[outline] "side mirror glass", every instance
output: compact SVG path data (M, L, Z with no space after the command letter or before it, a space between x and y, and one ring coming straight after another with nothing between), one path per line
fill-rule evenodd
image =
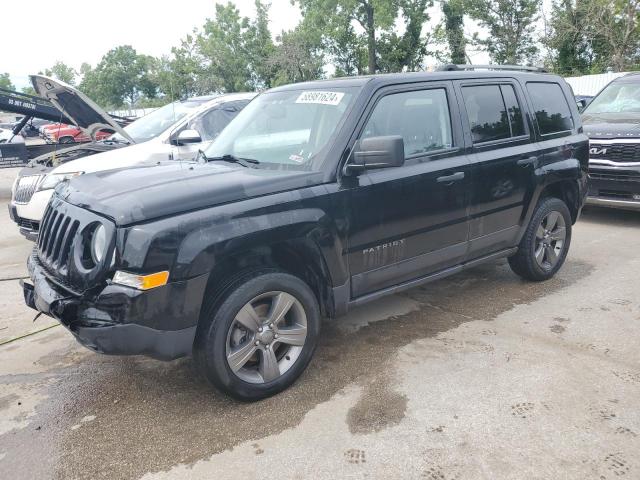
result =
M356 144L354 148L351 161L347 166L348 170L363 170L368 169L398 167L403 165L405 160L404 147L404 142L401 136L396 135L394 136L388 136L372 137L359 140Z
M180 132L175 139L175 144L181 146L179 145L184 145L188 144L199 143L203 141L198 131L191 129L185 129Z

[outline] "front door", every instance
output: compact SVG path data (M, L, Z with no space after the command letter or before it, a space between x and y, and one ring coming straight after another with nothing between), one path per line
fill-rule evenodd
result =
M406 161L402 167L366 171L357 178L358 184L351 190L348 255L351 280L351 296L355 298L388 288L429 274L460 262L466 254L468 230L467 212L470 175L468 159L464 152L457 106L451 83L446 82L382 89L375 98L367 119L361 130L359 138L395 135L403 136Z

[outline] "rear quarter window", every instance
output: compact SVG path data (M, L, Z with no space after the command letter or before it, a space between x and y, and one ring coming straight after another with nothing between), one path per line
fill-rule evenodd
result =
M573 129L574 125L569 105L559 84L550 82L527 82L527 89L530 95L534 110L537 123L541 134L545 135L569 131Z

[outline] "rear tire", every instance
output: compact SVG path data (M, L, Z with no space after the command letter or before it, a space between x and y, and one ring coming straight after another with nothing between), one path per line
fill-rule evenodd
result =
M315 295L306 283L294 276L281 272L264 271L249 273L240 277L225 289L216 302L211 302L201 319L194 347L194 358L201 371L216 388L237 399L245 401L254 401L276 394L287 388L297 380L309 363L315 350L320 327L320 311Z
M544 281L554 276L564 263L570 246L572 229L572 219L568 208L562 200L553 197L549 197L541 200L536 209L515 254L508 259L511 269L522 278L533 281Z

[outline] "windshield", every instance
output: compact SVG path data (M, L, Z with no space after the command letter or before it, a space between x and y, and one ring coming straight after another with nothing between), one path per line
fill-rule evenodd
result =
M304 170L319 170L330 144L329 140L340 127L356 96L360 87L332 88L324 90L290 90L264 93L249 103L207 149L204 154L209 158L217 158L227 155L258 160L258 167Z
M586 108L583 113L588 114L617 113L640 113L640 83L613 83L606 87Z
M135 121L123 129L130 135L136 143L145 142L159 135L178 121L202 105L202 101L187 100L185 101L177 101L159 108ZM126 141L120 134L116 133L111 138L117 141Z

